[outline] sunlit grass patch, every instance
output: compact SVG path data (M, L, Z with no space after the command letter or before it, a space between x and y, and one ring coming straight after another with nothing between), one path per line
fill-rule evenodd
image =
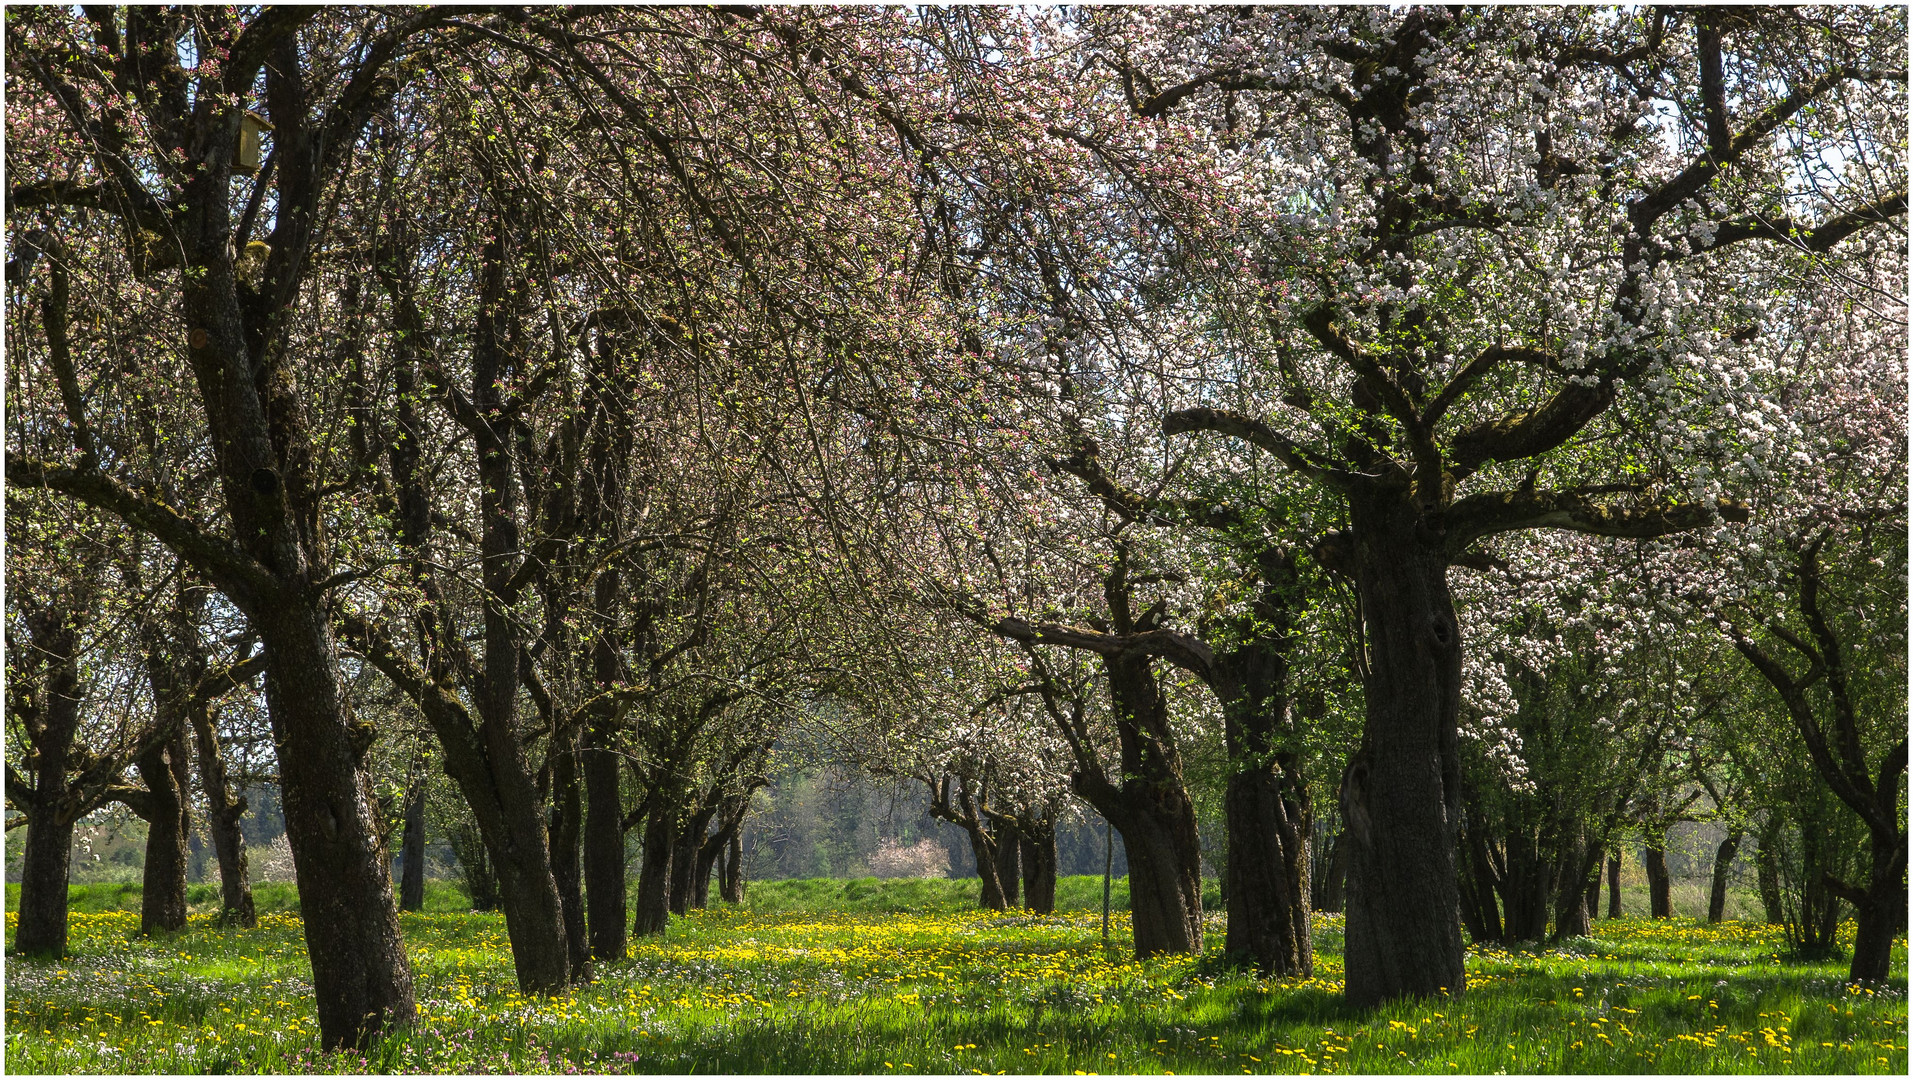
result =
M181 934L141 940L130 912L75 913L72 956L57 964L11 959L7 969L7 1067L13 1072L559 1072L1130 1073L1905 1072L1906 982L1854 992L1843 986L1840 963L1787 964L1772 927L1631 919L1597 923L1595 934L1551 949L1481 948L1470 954L1467 995L1354 1012L1341 1004L1340 916L1317 916L1318 967L1312 979L1262 980L1220 967L1221 916L1210 916L1211 954L1137 962L1127 954L1128 913L1113 913L1114 949L1103 950L1100 913L760 911L720 908L675 920L664 937L635 942L629 959L599 967L597 982L561 997L518 994L500 916L435 912L401 916L418 983L419 1022L366 1057L319 1054L306 955L296 914L267 913L256 930L227 929L200 915Z

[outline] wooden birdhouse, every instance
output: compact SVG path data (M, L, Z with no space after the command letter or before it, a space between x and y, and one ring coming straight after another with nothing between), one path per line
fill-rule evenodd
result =
M261 167L261 133L274 130L273 125L253 112L247 111L241 116L238 148L233 171L242 175L256 175Z

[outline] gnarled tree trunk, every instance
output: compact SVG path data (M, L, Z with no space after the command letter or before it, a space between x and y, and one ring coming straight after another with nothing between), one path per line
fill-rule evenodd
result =
M173 734L138 758L137 767L148 794L140 813L146 820L148 830L142 879L141 933L184 930L187 920L187 884L188 836L190 832L190 776L186 732L175 707L164 710L172 715L164 722L173 724Z
M1311 806L1299 756L1284 740L1293 736L1289 685L1289 656L1295 637L1293 605L1297 579L1294 554L1286 549L1262 551L1256 561L1262 585L1243 623L1235 628L1239 643L1218 656L1213 684L1223 707L1229 773L1223 798L1229 850L1223 885L1226 897L1225 952L1248 962L1265 974L1310 976L1313 972L1309 840L1313 827Z
M1355 569L1370 650L1365 691L1366 721L1361 747L1344 775L1340 794L1350 845L1346 939L1346 996L1351 1004L1365 1007L1398 997L1461 993L1465 987L1455 854L1460 794L1456 741L1461 667L1460 634L1447 583L1448 560L1406 498L1388 491L1350 500Z
M1122 783L1118 787L1099 775L1080 770L1072 777L1075 790L1121 833L1128 862L1135 955L1139 958L1168 953L1201 953L1203 938L1199 840L1193 806L1183 785L1179 757L1167 731L1167 705L1148 658L1135 656L1104 657L1122 754Z

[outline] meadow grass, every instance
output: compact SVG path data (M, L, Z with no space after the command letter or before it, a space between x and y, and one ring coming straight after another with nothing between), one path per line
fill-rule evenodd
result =
M1758 924L1628 919L1597 922L1594 935L1545 950L1473 949L1466 995L1354 1011L1341 1004L1341 917L1317 916L1315 978L1264 981L1220 966L1221 916L1211 915L1207 955L1137 962L1127 957L1128 913L1114 912L1115 950L1100 943L1101 879L1079 879L1058 890L1071 908L1050 916L972 911L975 882L754 883L749 906L716 908L674 920L665 935L635 943L630 959L600 966L595 983L562 997L527 997L517 993L499 915L432 911L400 917L418 982L419 1022L366 1055L318 1053L306 956L296 913L268 910L255 930L225 929L201 914L180 934L141 940L134 912L75 911L70 956L60 963L7 958L6 1070L16 1073L378 1072L1207 1073L1779 1072L1906 1073L1906 981L1856 990L1843 986L1841 962L1787 963L1777 929Z

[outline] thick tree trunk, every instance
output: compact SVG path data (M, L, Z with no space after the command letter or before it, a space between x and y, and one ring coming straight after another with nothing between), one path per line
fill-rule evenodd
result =
M1310 928L1309 868L1305 841L1309 833L1303 799L1291 799L1283 789L1284 777L1268 766L1237 771L1227 778L1224 807L1230 853L1225 872L1229 901L1226 912L1225 952L1245 959L1265 974L1310 976L1313 968Z
M425 784L423 776L417 774L411 779L405 798L401 850L402 873L399 905L401 911L418 911L422 909L424 893L425 824L424 820L425 798Z
M1054 912L1057 868L1057 856L1053 818L1045 818L1030 831L1035 836L1025 835L1022 840L1022 865L1024 877L1024 896L1027 906L1037 914L1047 915Z
M1289 685L1290 653L1295 641L1296 567L1293 553L1283 548L1261 551L1256 563L1262 584L1243 624L1235 628L1242 644L1218 656L1215 689L1223 707L1228 768L1224 804L1228 851L1223 884L1226 906L1225 953L1273 976L1312 976L1310 839L1313 813L1300 763L1288 741L1293 729Z
M1665 851L1659 842L1651 842L1644 850L1644 864L1650 892L1650 916L1657 919L1671 917L1671 880L1665 859Z
M1546 938L1552 898L1550 887L1555 868L1546 860L1532 831L1524 828L1509 832L1503 844L1504 868L1499 882L1504 915L1504 935L1509 941L1538 941Z
M1856 933L1850 967L1849 981L1885 984L1897 975L1892 966L1893 940L1906 931L1908 895L1906 883L1907 853L1905 834L1887 835L1883 829L1872 836L1870 880L1864 895L1848 898L1856 902Z
M187 920L187 839L190 832L189 768L186 734L183 723L173 709L174 734L141 756L136 765L149 794L146 803L147 838L142 879L141 935L159 931L174 932L185 928Z
M1128 862L1135 955L1140 959L1166 953L1201 953L1203 941L1199 838L1193 806L1183 785L1179 757L1167 728L1167 705L1148 659L1124 656L1104 659L1121 748L1121 786L1112 785L1102 775L1079 772L1073 776L1073 788L1122 834Z
M180 605L148 627L145 658L157 739L134 761L146 793L132 808L148 825L143 875L140 934L181 931L186 925L190 818L190 757L187 713L195 706L196 691L205 673L205 664L192 639L191 619L182 589Z
M993 830L997 877L1003 898L1003 906L1006 910L1020 907L1019 885L1021 876L1020 857L1020 836L1008 828L998 827Z
M1366 723L1361 748L1343 777L1341 799L1350 841L1346 943L1346 998L1352 1005L1367 1006L1402 997L1462 993L1465 989L1455 852L1460 793L1456 740L1461 672L1460 634L1446 579L1447 560L1420 515L1400 492L1350 498L1357 582L1368 640L1369 668L1365 684Z
M587 730L581 765L585 783L586 809L583 837L583 869L591 951L596 960L608 962L625 958L627 946L626 921L627 911L625 841L618 757L612 751L607 718L597 718Z
M585 787L586 811L582 840L584 884L591 952L599 962L623 960L627 947L626 844L616 726L620 707L611 694L626 683L627 670L619 645L622 580L616 563L601 568L592 584L590 655L590 672L596 697L588 706L580 764ZM586 391L586 402L603 410L604 422L594 426L579 493L582 538L602 544L616 543L623 488L628 477L625 465L633 442L629 394L621 391L635 367L624 367L621 335L601 326Z
M1161 954L1199 953L1202 947L1199 850L1174 819L1167 823L1156 820L1153 815L1137 814L1121 830L1129 867L1130 904L1135 941L1135 954L1139 959ZM1193 834L1192 817L1187 832Z
M690 910L695 876L712 812L701 809L682 824L674 843L668 907L673 915L685 915Z
M721 876L721 896L727 903L740 904L744 903L746 885L744 869L741 836L739 832L733 831L728 842L726 855Z
M728 845L728 837L723 831L707 837L697 850L687 906L696 909L704 909L709 906L710 884L716 864Z
M548 823L512 732L488 721L474 730L461 718L439 718L436 722L447 768L471 811L497 891L498 908L503 912L520 990L525 993L556 992L570 981L570 951L563 908L547 843ZM423 703L430 718L441 704L430 697Z
M251 614L267 650L266 694L279 759L286 837L292 850L323 1045L329 1049L365 1046L391 1027L411 1021L415 1011L412 975L399 931L388 861L380 844L374 797L359 761L373 734L367 727L348 727L338 679L338 660L328 620L313 606L286 602Z
M1607 865L1608 887L1608 905L1607 918L1612 919L1622 918L1621 861L1621 849L1617 846L1613 853L1609 855Z
M639 937L662 934L668 924L670 912L670 882L677 829L675 807L659 795L653 795L656 802L648 816L643 841L632 934Z
M552 756L552 796L548 837L553 879L560 901L571 981L578 984L590 982L593 976L583 893L580 843L584 815L578 772L578 733L574 727L553 739Z
M1762 829L1758 838L1755 858L1757 883L1767 923L1778 926L1785 923L1785 913L1779 880L1777 847L1780 818L1775 814Z
M1598 848L1588 848L1578 841L1565 845L1560 857L1560 878L1556 904L1554 937L1557 941L1570 937L1587 936L1591 931L1591 908L1587 900L1590 878L1598 887L1601 853Z
M251 887L244 836L239 824L246 808L245 800L234 794L213 721L213 714L209 706L195 709L192 718L202 788L208 803L206 826L216 853L221 882L221 922L248 928L256 926L256 912Z
M1718 846L1712 872L1708 914L1708 923L1723 922L1728 891L1730 870L1743 836L1741 831L1736 830L1728 834Z
M74 823L48 810L29 816L24 845L18 918L14 946L16 952L30 956L60 957L66 954L68 914L68 884Z

